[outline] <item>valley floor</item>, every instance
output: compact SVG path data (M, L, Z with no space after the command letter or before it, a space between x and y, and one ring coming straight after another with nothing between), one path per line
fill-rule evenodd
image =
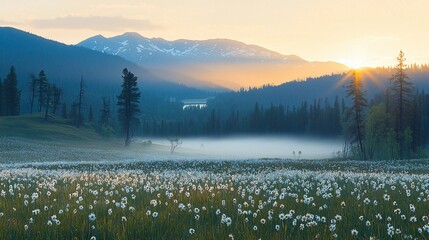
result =
M135 144L125 150L119 142L58 142L6 137L0 139L0 239L234 239L391 239L429 239L429 160L387 161L300 160L296 159L233 159L211 155L197 154L184 150L170 155L168 146Z

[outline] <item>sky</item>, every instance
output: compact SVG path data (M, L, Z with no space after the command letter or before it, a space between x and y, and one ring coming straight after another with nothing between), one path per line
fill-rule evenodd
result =
M68 44L75 44L89 37L99 34L109 37L128 32L137 32L146 37L160 37L168 40L185 39L193 39L200 40L216 38L227 38L258 45L283 54L295 54L309 61L334 61L343 63L351 67L360 67L393 66L400 49L405 52L408 63L429 63L429 14L429 1L424 0L278 0L105 0L18 0L0 2L0 26L12 26L54 40Z

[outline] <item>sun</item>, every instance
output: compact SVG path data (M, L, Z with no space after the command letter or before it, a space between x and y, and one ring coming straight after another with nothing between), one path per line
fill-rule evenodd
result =
M366 66L365 61L361 59L340 59L339 63L340 62L353 69L358 69L362 68Z
M365 65L361 65L362 66L351 69L347 72L343 74L342 78L333 86L331 90L333 90L337 89L342 86L349 80L356 76L360 76L359 77L364 84L365 84L365 82L369 81L376 85L381 89L385 88L384 87L382 83L376 78L370 68L367 68L361 67ZM354 75L357 73L359 75ZM355 65L355 66L359 66L360 65Z

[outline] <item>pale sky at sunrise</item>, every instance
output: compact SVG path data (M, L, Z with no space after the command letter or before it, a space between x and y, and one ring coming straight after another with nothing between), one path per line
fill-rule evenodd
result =
M1 1L0 6L0 26L12 26L51 39L70 44L75 44L93 35L100 34L109 37L132 31L147 37L160 37L170 40L183 38L192 39L228 38L258 45L285 54L295 54L309 61L337 61L353 67L370 66L384 66L393 65L400 49L404 50L409 63L429 63L429 0L292 0L126 0L17 0L15 1Z

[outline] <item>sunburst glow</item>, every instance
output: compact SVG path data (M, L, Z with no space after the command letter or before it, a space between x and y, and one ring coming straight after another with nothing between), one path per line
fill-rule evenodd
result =
M364 67L367 66L367 65L363 59L341 59L338 61L344 64L353 69L359 69Z
M374 76L370 69L366 69L360 68L362 69L355 69L350 71L341 78L333 88L334 89L336 89L344 85L346 81L352 78L356 70L357 72L358 70L359 76L363 82L364 85L366 83L364 82L370 81L376 85L381 89L385 88L384 87L380 81Z

